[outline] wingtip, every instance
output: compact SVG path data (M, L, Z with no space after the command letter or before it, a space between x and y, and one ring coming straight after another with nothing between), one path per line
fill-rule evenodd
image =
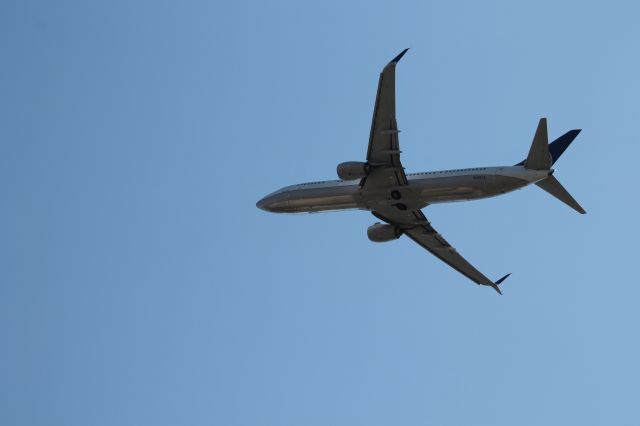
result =
M499 287L499 285L511 275L511 273L509 273L507 274L495 282L496 283L489 284L498 294L502 295L502 293Z
M398 63L400 60L406 53L409 49L410 48L407 48L405 49L393 59L389 62L392 63Z
M500 295L502 295L502 293L499 288L497 284L494 284L490 286Z

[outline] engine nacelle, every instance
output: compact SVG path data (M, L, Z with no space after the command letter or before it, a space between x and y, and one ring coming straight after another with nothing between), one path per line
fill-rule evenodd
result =
M370 171L370 167L367 163L363 162L350 161L341 163L337 166L337 174L340 179L345 180L353 180L360 179L367 176Z
M386 224L382 224L378 222L374 224L367 229L367 235L370 240L374 242L385 242L397 239L402 235L402 231L397 227L392 225Z

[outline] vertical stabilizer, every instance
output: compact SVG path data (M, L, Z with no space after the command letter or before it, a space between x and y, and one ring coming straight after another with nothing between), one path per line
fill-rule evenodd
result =
M556 162L581 131L581 129L575 129L566 133L549 144L549 150L551 157L552 165Z
M548 143L547 122L546 118L541 118L538 125L529 153L527 158L524 163L524 168L535 170L549 170L552 164L549 149Z

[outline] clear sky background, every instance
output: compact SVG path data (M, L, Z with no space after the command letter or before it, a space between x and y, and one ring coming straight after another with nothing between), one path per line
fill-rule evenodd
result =
M638 250L638 120L640 92L639 9L634 2L487 1L396 2L22 1L0 1L0 425L566 425L640 425L640 370ZM464 255L490 278L514 273L503 285L504 296L473 284L407 239L381 244L369 243L365 229L376 220L366 211L281 216L257 210L254 203L266 193L293 183L334 178L337 163L365 158L378 74L384 65L405 47L412 48L397 67L397 109L403 160L408 172L517 163L526 156L539 117L548 116L551 139L575 127L584 130L556 165L556 175L589 213L583 217L534 186L496 199L426 207L427 218Z

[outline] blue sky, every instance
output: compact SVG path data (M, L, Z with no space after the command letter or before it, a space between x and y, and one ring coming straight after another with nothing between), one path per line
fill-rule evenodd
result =
M638 7L634 2L405 2L206 2L202 1L42 2L8 0L0 3L0 188L3 202L0 214L0 423L16 425L297 425L638 424L639 343L638 282L637 121L640 90ZM376 220L366 211L280 217L254 208L264 194L291 183L334 178L337 162L364 159L378 74L383 65L405 47L412 48L397 68L398 119L404 166L410 171L513 164L525 158L539 117L548 116L551 138L577 127L584 130L556 166L556 175L589 213L582 217L534 186L496 199L427 207L425 214L457 249L491 278L514 273L503 285L504 297L473 284L406 239L378 245L368 242L365 229Z

